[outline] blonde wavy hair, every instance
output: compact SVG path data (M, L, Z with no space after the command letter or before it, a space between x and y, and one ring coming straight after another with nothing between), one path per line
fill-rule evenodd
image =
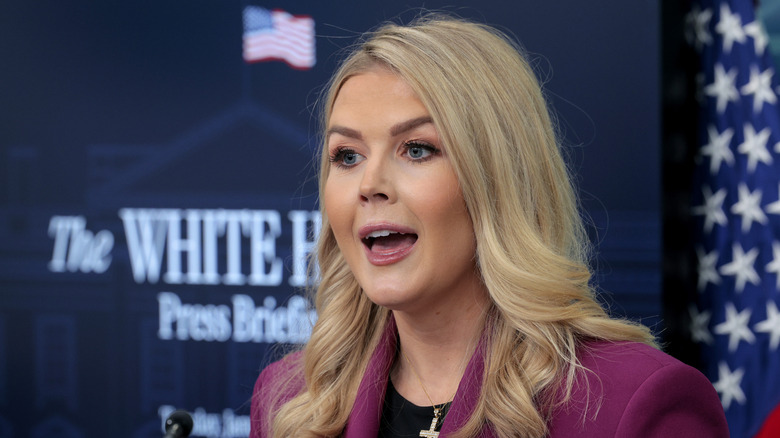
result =
M487 325L486 364L481 394L472 417L456 436L475 437L486 422L501 437L541 437L547 433L547 421L554 407L567 400L580 367L576 351L584 339L641 341L653 345L653 339L646 327L609 317L596 299L590 284L588 240L578 210L578 205L541 87L520 48L507 36L491 27L443 15L426 15L407 25L386 24L365 36L332 77L322 101L323 133L339 89L351 77L378 66L391 69L407 82L428 109L459 180L476 235L477 263L490 297ZM299 365L306 382L301 393L272 413L274 437L338 436L345 427L367 364L388 320L389 311L374 304L365 296L342 255L324 212L317 255L321 276L315 299L319 317ZM320 174L321 195L330 169L327 150L323 144Z

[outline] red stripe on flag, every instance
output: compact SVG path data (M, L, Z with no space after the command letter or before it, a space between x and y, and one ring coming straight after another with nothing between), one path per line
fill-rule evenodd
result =
M780 437L780 404L770 413L759 432L754 438L775 438Z

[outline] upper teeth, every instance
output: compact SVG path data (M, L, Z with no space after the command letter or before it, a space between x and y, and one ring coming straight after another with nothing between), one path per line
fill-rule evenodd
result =
M380 230L378 231L374 231L370 233L365 237L369 238L384 237L391 235L389 234L398 234L397 232L386 230Z

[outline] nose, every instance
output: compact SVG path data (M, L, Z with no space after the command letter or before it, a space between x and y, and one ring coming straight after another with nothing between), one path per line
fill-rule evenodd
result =
M392 201L394 198L393 181L391 165L388 159L380 156L375 156L364 160L363 172L360 183L359 194L361 203Z

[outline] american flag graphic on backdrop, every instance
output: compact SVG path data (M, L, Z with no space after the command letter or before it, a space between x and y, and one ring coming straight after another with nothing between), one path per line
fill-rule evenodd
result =
M316 62L314 21L310 16L293 15L287 12L279 10L270 10L256 6L246 6L243 11L243 56L246 62L256 62L274 60L286 61L290 66L299 69L308 69L314 66Z
M752 0L694 1L688 19L690 40L700 52L702 62L700 143L692 204L699 234L696 251L698 260L698 301L690 306L692 338L702 346L706 373L719 393L733 437L753 437L761 430L768 433L767 419L780 415L780 274L780 117L778 110L777 79L768 48L768 38L756 16ZM773 429L772 436L780 436L780 429Z

